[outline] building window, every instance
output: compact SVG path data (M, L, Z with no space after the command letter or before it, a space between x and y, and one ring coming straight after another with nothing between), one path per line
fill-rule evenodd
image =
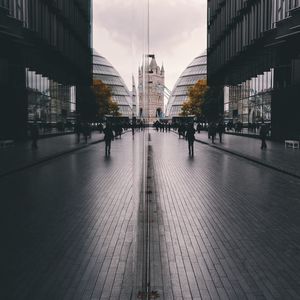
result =
M28 124L34 121L38 121L40 129L40 134L54 133L60 131L64 131L73 130L73 126L76 116L76 90L75 86L64 85L41 75L27 68L26 69L26 82L28 94Z

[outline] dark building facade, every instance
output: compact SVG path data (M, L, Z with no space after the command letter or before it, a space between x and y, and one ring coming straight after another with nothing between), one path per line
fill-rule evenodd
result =
M41 127L50 129L60 123L66 123L75 113L77 104L77 111L83 103L87 88L91 85L92 56L91 51L91 0L0 0L0 133L0 139L17 138L24 138L27 134L28 123L37 120Z
M272 137L279 140L287 137L300 136L300 124L299 120L300 110L300 0L295 0L208 0L208 85L225 85L224 110L225 117L245 123L260 123L262 120L271 124Z

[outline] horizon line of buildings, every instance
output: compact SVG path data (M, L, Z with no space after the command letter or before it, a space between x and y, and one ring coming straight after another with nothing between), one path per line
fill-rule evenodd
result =
M208 41L207 52L195 58L181 75L170 93L165 111L164 103L165 91L165 69L157 65L154 55L147 54L150 64L139 68L137 88L133 77L132 91L129 90L118 72L104 57L92 51L91 11L93 6L91 0L48 1L40 0L30 1L0 0L0 135L0 139L14 138L19 139L27 137L29 124L39 119L46 133L51 127L73 122L79 114L83 115L89 98L91 94L90 89L93 76L101 80L111 88L113 98L119 105L121 114L130 117L135 116L152 120L179 115L183 103L187 98L188 88L198 81L206 78L209 86L222 87L223 93L220 113L227 120L244 124L268 122L272 129L272 138L277 139L299 135L300 127L298 120L300 108L298 97L300 91L300 0L208 0L207 18L207 29Z

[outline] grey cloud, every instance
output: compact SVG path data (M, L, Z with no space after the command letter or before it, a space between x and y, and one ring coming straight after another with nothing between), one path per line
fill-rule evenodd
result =
M206 22L206 5L205 1L182 0L151 0L150 5L150 48L156 51L164 52L168 52L178 44L187 41L193 31ZM140 0L122 1L118 0L110 1L103 0L98 3L94 2L94 24L98 27L105 29L111 36L113 40L121 44L129 45L134 42L136 48L141 49L146 36L145 23L146 18L145 7Z

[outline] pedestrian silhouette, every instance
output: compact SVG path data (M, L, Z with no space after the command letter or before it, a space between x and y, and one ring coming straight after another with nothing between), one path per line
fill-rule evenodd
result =
M222 142L222 138L223 134L225 131L225 126L223 122L221 121L220 121L217 126L217 131L219 135L219 140L221 144Z
M211 137L212 141L213 145L214 143L217 131L217 127L215 123L213 122L212 121L209 125L208 132L209 139Z
M261 149L265 149L267 148L266 139L268 132L268 127L264 122L263 120L262 123L260 130L261 144Z
M186 138L188 142L189 155L194 156L194 145L195 135L196 129L195 131L194 127L192 123L191 122L188 126L186 133Z
M179 126L178 130L179 138L182 136L184 139L185 133L185 126L181 123Z
M89 124L86 122L85 122L82 129L83 134L85 142L86 143L87 143L89 135L90 135L90 131Z
M81 127L81 125L79 121L78 120L75 124L75 131L77 139L77 143L81 142L80 141Z
M111 147L111 142L114 138L114 136L112 128L110 124L107 124L106 128L104 129L104 133L105 149L105 156L106 156L110 155Z
M37 122L35 120L33 124L32 123L30 127L30 131L32 142L32 146L31 144L32 149L37 149L38 147L37 143L39 135L39 131Z

